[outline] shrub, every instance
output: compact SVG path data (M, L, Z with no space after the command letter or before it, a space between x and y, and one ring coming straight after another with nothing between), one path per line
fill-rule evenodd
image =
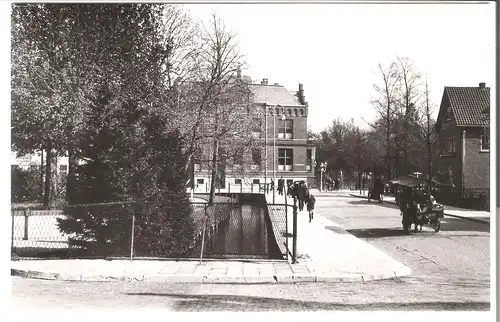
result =
M68 241L71 247L78 247L88 250L92 255L105 256L115 256L126 255L130 250L132 215L134 211L133 205L125 203L111 203L107 204L79 205L66 206L63 211L66 218L58 218L58 228L63 233L69 235Z

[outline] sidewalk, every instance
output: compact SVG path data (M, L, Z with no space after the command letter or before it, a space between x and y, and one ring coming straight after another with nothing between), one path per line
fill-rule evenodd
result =
M444 215L446 216L460 218L483 223L490 223L490 212L473 210L460 208L444 205ZM383 202L390 203L396 205L395 197L391 196L384 196ZM350 196L358 198L367 198L367 195L360 195L357 193L351 193Z
M37 260L11 261L11 274L32 278L78 281L107 281L120 280L195 283L291 283L300 282L358 282L398 277L410 274L410 269L371 245L353 236L335 223L316 213L313 221L309 223L306 209L298 213L297 232L297 253L298 263L292 264L286 261L274 261L202 260L167 260L162 261L146 260L115 260L111 261L101 260ZM288 233L293 233L293 214L292 207L288 207ZM285 198L276 194L275 199L276 204L284 204ZM266 195L268 202L272 202L272 193ZM292 238L289 238L289 248L292 253ZM322 193L315 193L318 199L322 198ZM293 199L288 198L289 204L293 204ZM339 211L332 208L331 211Z

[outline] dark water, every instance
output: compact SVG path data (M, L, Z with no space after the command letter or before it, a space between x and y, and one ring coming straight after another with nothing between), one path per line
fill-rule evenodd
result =
M214 257L227 257L260 258L274 258L281 255L272 250L276 241L272 239L273 233L272 228L266 219L266 213L264 209L255 205L234 205L229 213L229 216L214 230L211 238L209 238L206 253Z

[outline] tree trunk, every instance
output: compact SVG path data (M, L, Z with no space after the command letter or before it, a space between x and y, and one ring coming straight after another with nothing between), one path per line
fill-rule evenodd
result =
M66 197L68 204L72 204L74 203L75 193L75 188L76 180L75 176L76 168L76 159L74 151L72 147L68 147L68 174L67 178Z
M215 182L217 174L217 162L218 156L217 158L218 152L218 141L215 137L214 139L213 148L212 161L211 182L210 188L209 205L211 205L214 203L215 189Z
M432 162L431 147L431 143L429 142L427 142L428 154L428 172L429 182L428 186L429 194L430 195L432 191L431 187L432 183Z
M46 148L46 154L45 177L44 188L43 205L45 206L49 206L49 203L51 199L51 192L52 166L51 168L52 162L52 143L50 139L47 141Z
M390 146L390 137L389 128L387 129L386 140L387 147L386 156L387 175L387 180L391 180L391 165Z
M40 171L40 198L43 205L44 202L44 162L44 150L42 146L41 150L41 154Z

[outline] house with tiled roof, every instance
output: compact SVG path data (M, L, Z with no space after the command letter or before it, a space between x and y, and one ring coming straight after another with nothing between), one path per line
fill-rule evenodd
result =
M315 184L314 168L315 146L307 141L307 128L308 104L305 100L303 85L299 83L299 91L294 93L290 92L283 86L277 83L269 84L268 79L264 79L259 83L249 84L255 111L259 118L255 120L255 126L252 130L252 135L258 143L252 148L251 155L242 155L243 164L237 166L243 167L245 171L225 171L223 177L215 183L220 191L255 191L265 185L270 185L272 178L277 186L278 179L282 178L287 182L303 180L311 186ZM203 192L209 188L210 173L201 165L195 164L194 181L196 185L195 192Z
M445 87L435 128L438 137L439 155L439 178L441 182L453 184L462 195L474 190L478 191L489 192L490 182L490 156L489 151L490 139L490 116L489 112L490 104L490 88L484 83L479 83L479 87Z

